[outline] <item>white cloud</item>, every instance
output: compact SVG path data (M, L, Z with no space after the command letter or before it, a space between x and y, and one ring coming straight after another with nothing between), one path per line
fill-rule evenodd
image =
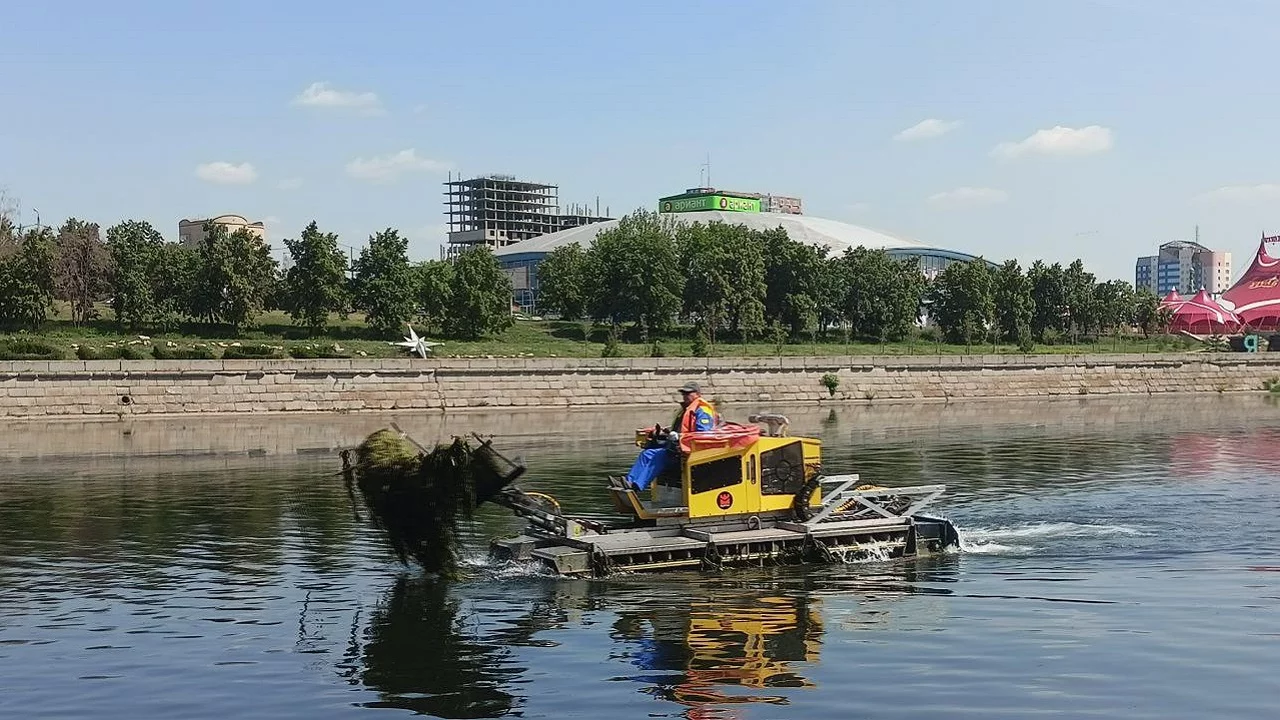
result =
M281 190L292 190L300 188L303 183L303 179L296 177L291 177L280 180L277 184L277 188Z
M1212 202L1226 202L1243 204L1270 203L1280 201L1280 184L1262 183L1263 184L1223 186L1197 196L1197 200Z
M930 196L927 200L930 205L936 208L958 208L987 206L1006 202L1010 196L1004 191L990 188L968 187L960 187L952 190L937 193Z
M932 139L946 134L960 126L961 121L947 121L931 118L922 121L894 135L894 140L904 142Z
M426 112L430 108L425 104L417 104L412 110L412 114L422 114Z
M1000 143L992 151L992 155L1003 159L1012 159L1026 155L1079 156L1104 152L1110 150L1113 145L1112 130L1095 124L1087 127L1075 128L1060 126L1039 130L1021 141Z
M195 171L197 177L208 182L219 184L240 185L253 183L257 178L257 171L248 161L239 165L223 161L216 161L198 165Z
M346 91L335 89L329 82L314 82L302 91L294 100L294 104L313 107L344 108L356 109L369 113L379 113L383 110L378 96L372 92L362 92Z
M390 155L378 156L367 159L357 158L349 162L346 166L347 173L356 179L372 182L392 182L399 179L402 175L421 172L432 173L443 172L452 168L452 163L419 157L416 153L416 149L409 148Z

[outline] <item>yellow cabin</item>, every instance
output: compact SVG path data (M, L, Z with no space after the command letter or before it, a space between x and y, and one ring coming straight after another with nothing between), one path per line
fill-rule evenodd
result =
M729 428L688 436L692 449L678 468L671 468L656 479L648 492L648 502L640 502L636 492L619 485L614 486L619 511L636 514L641 519L680 517L691 519L723 519L732 517L791 513L795 497L819 471L821 462L821 442L815 438L778 436L776 429L765 435L756 426L734 426ZM810 507L820 506L820 489L815 486L809 500ZM642 446L648 430L637 431L636 442Z

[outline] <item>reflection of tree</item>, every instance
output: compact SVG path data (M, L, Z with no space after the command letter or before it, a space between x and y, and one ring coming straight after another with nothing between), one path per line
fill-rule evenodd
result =
M374 611L363 639L354 636L345 664L354 670L355 679L380 695L380 700L364 704L368 707L403 709L444 718L479 718L506 715L516 707L517 699L503 689L503 684L514 679L525 669L512 665L503 644L483 642L469 638L463 625L466 620L456 600L449 597L448 585L431 579L401 577Z

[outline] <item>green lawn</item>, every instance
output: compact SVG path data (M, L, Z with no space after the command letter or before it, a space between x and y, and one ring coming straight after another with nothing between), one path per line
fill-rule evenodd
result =
M45 341L63 350L68 358L75 358L74 346L87 345L97 348L131 343L139 350L149 350L151 344L186 346L199 343L209 346L219 355L232 343L272 345L288 349L307 344L341 348L336 353L373 357L393 357L404 351L387 343L401 337L376 337L357 314L345 319L333 316L324 336L313 338L291 324L289 317L280 311L263 314L254 328L235 337L227 328L189 324L170 332L122 333L116 327L108 307L101 310L101 319L79 328L71 323L64 307L60 307L58 315L40 332L20 335L29 339ZM601 358L607 330L584 323L520 320L499 336L473 341L461 341L430 337L445 344L434 349L437 356L494 357L528 356ZM1021 353L1016 346L1006 344L950 345L923 336L906 341L884 344L807 338L778 346L769 342L712 344L709 354L719 357L745 356L902 355ZM1044 354L1184 351L1198 349L1198 344L1183 338L1165 336L1149 338L1106 338L1075 344L1036 345L1032 353ZM692 356L693 343L686 330L682 336L663 337L657 342L664 357ZM654 343L624 337L618 348L622 357L650 357Z

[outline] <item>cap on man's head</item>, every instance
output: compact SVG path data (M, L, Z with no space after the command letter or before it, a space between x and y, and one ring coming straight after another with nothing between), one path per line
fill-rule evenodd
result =
M679 388L679 392L684 393L700 393L700 387L698 383L694 382L687 382Z

